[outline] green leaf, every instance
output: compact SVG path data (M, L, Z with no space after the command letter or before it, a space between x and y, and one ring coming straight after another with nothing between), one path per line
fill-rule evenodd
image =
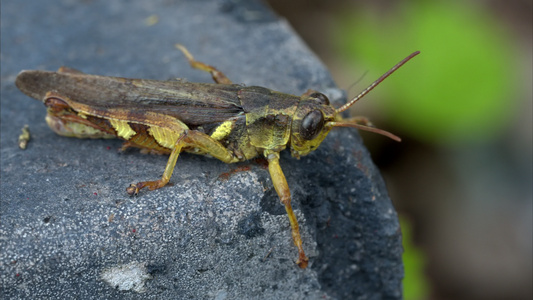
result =
M367 98L383 98L381 112L399 131L424 141L434 143L457 143L495 138L507 127L518 104L516 100L518 62L510 39L500 23L480 7L468 5L464 2L444 1L405 1L394 15L385 15L367 11L359 11L354 15L345 15L336 31L336 41L350 62L363 61L372 79L376 78L414 50L421 50L420 54L385 81Z

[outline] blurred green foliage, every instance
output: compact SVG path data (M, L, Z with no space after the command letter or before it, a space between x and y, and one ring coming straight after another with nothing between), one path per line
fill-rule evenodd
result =
M516 71L519 67L509 34L501 23L481 7L472 2L450 1L405 1L397 2L398 7L383 11L348 11L341 17L335 31L336 44L350 62L362 70L369 70L371 79L376 78L414 50L421 50L420 54L388 79L368 97L381 99L380 115L390 121L397 132L428 143L449 144L487 140L498 136L507 128L517 107L516 97L518 85Z
M426 258L422 251L415 246L413 242L411 222L406 218L400 216L400 222L402 230L402 240L404 249L403 258L405 273L403 282L404 294L404 299L410 300L421 299L426 299L429 297L430 287L429 283L424 274L424 270L426 262Z

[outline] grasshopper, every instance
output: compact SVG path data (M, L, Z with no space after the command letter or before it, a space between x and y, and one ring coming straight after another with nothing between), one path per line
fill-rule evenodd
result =
M56 72L33 70L20 71L16 79L16 86L25 94L43 102L47 109L46 122L53 131L62 136L82 138L119 138L125 140L122 149L134 147L170 155L163 174L159 180L138 182L127 187L127 194L136 195L145 187L151 190L161 188L169 182L179 155L182 151L204 155L209 155L226 163L234 163L262 156L268 161L268 169L275 189L288 214L293 241L298 250L297 266L306 269L308 262L302 244L297 219L291 206L291 196L288 184L279 163L280 152L289 146L293 157L299 158L315 150L334 127L353 127L382 134L400 142L398 137L388 132L376 128L364 117L343 119L341 114L397 69L420 52L415 52L405 58L350 101L338 108L333 107L325 95L311 90L299 96L278 92L262 87L233 84L231 80L214 67L198 61L181 45L175 45L183 53L192 67L210 73L215 83L200 83L121 78L86 74L71 68L62 67Z

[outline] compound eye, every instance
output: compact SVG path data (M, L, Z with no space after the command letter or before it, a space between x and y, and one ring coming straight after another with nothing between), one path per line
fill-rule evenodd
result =
M310 94L310 97L315 99L318 100L319 103L323 105L328 105L330 104L329 100L324 94L317 92Z
M322 112L318 110L314 110L305 116L302 121L300 130L300 134L303 139L307 140L311 140L315 138L319 133L322 129L324 125L324 118Z

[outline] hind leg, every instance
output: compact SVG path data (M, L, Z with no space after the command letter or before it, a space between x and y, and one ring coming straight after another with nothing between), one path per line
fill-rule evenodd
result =
M204 63L195 60L193 56L190 53L184 46L180 44L175 44L176 48L183 52L192 67L197 69L211 73L212 78L216 83L223 84L232 84L232 81L228 78L222 72L218 70L214 67Z

